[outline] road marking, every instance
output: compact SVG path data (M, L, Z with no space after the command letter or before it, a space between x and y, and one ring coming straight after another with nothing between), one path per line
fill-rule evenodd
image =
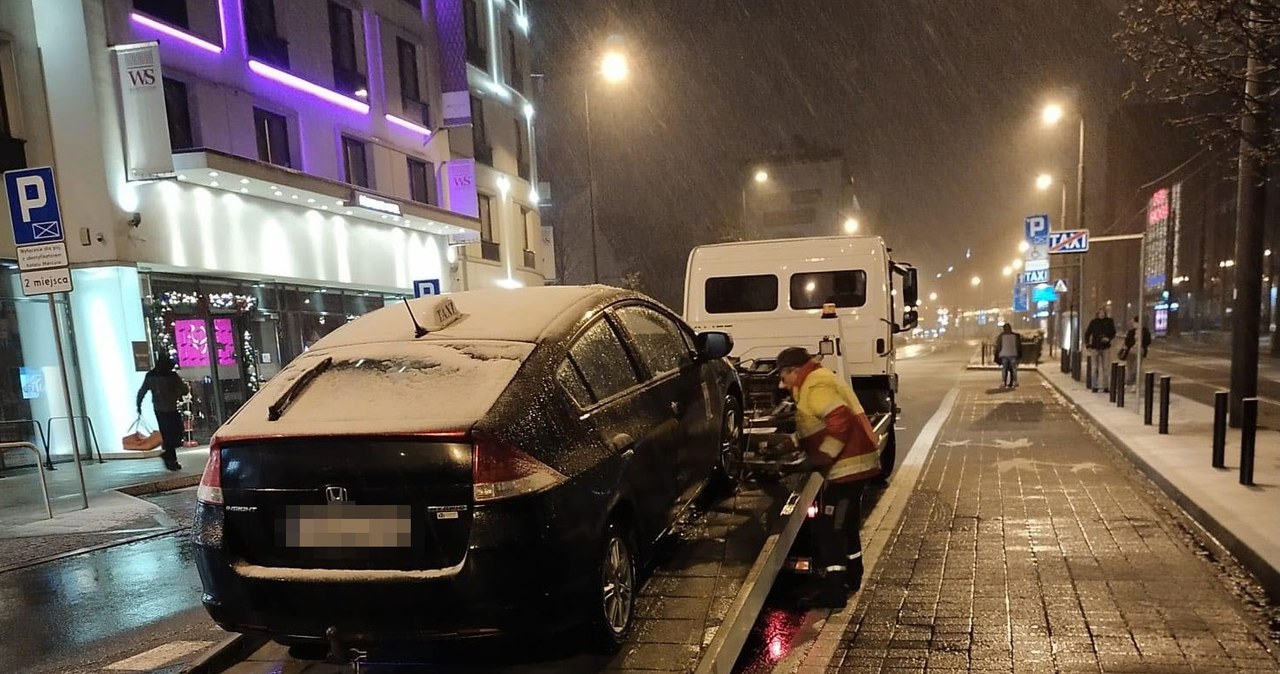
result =
M947 394L937 410L925 425L895 472L889 486L873 511L863 523L864 547L864 581L871 578L879 557L899 522L942 427L948 419L960 393L960 387L958 382ZM798 644L792 654L778 663L772 671L776 674L794 672L801 668L808 670L827 669L842 643L842 638L855 612L862 593L856 593L842 611L831 613L824 622L817 620L817 631L808 644ZM805 618L807 624L816 614L825 614L825 611L811 611ZM834 636L823 640L822 635Z
M104 669L118 671L149 671L163 666L183 657L201 651L213 645L213 641L175 641L160 646L106 666Z
M1096 462L1088 462L1072 464L1041 461L1023 458L1019 458L995 462L999 473L1003 474L1011 470L1029 469L1035 471L1038 466L1069 468L1072 473L1078 473L1088 471L1096 472L1104 467Z

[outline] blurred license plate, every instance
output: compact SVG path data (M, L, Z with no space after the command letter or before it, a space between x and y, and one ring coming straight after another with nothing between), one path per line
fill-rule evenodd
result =
M302 548L383 548L410 547L412 543L411 506L338 504L293 506L288 507L284 528L286 546Z

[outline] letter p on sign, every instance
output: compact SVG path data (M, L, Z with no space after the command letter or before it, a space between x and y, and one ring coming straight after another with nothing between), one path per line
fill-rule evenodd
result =
M31 211L45 206L47 202L44 180L38 175L19 177L16 181L20 209L22 213L23 222L31 222Z

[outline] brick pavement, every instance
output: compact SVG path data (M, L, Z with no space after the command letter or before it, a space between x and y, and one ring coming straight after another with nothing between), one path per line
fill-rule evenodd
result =
M1174 672L1280 671L1280 660L1261 623L1187 535L1168 502L1098 434L1084 425L1037 377L1030 376L1015 391L988 390L990 376L966 374L959 399L901 519L858 602L831 665L831 671Z

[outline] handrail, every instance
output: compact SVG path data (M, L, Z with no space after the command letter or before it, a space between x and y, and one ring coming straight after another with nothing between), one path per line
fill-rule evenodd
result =
M91 417L87 415L72 415L70 416L59 416L51 417L45 422L48 426L48 434L46 442L51 445L53 428L52 422L56 420L64 420L73 421L79 419L85 420L88 424L90 437L94 449L97 453L98 459L98 463L106 463L102 457L99 444L96 437L96 431ZM92 451L89 458L92 459Z
M28 449L33 452L40 477L41 487L47 514L49 519L53 519L53 515L43 466L40 460L40 453L37 447L33 443L27 442L10 442L6 443L0 443L0 454L17 449Z
M0 420L0 425L28 423L35 427L40 437L41 443L44 447L46 459L44 465L47 470L56 470L53 465L50 454L49 444L42 424L36 420L32 419L14 419L10 420ZM0 452L0 471L5 469L2 456Z

